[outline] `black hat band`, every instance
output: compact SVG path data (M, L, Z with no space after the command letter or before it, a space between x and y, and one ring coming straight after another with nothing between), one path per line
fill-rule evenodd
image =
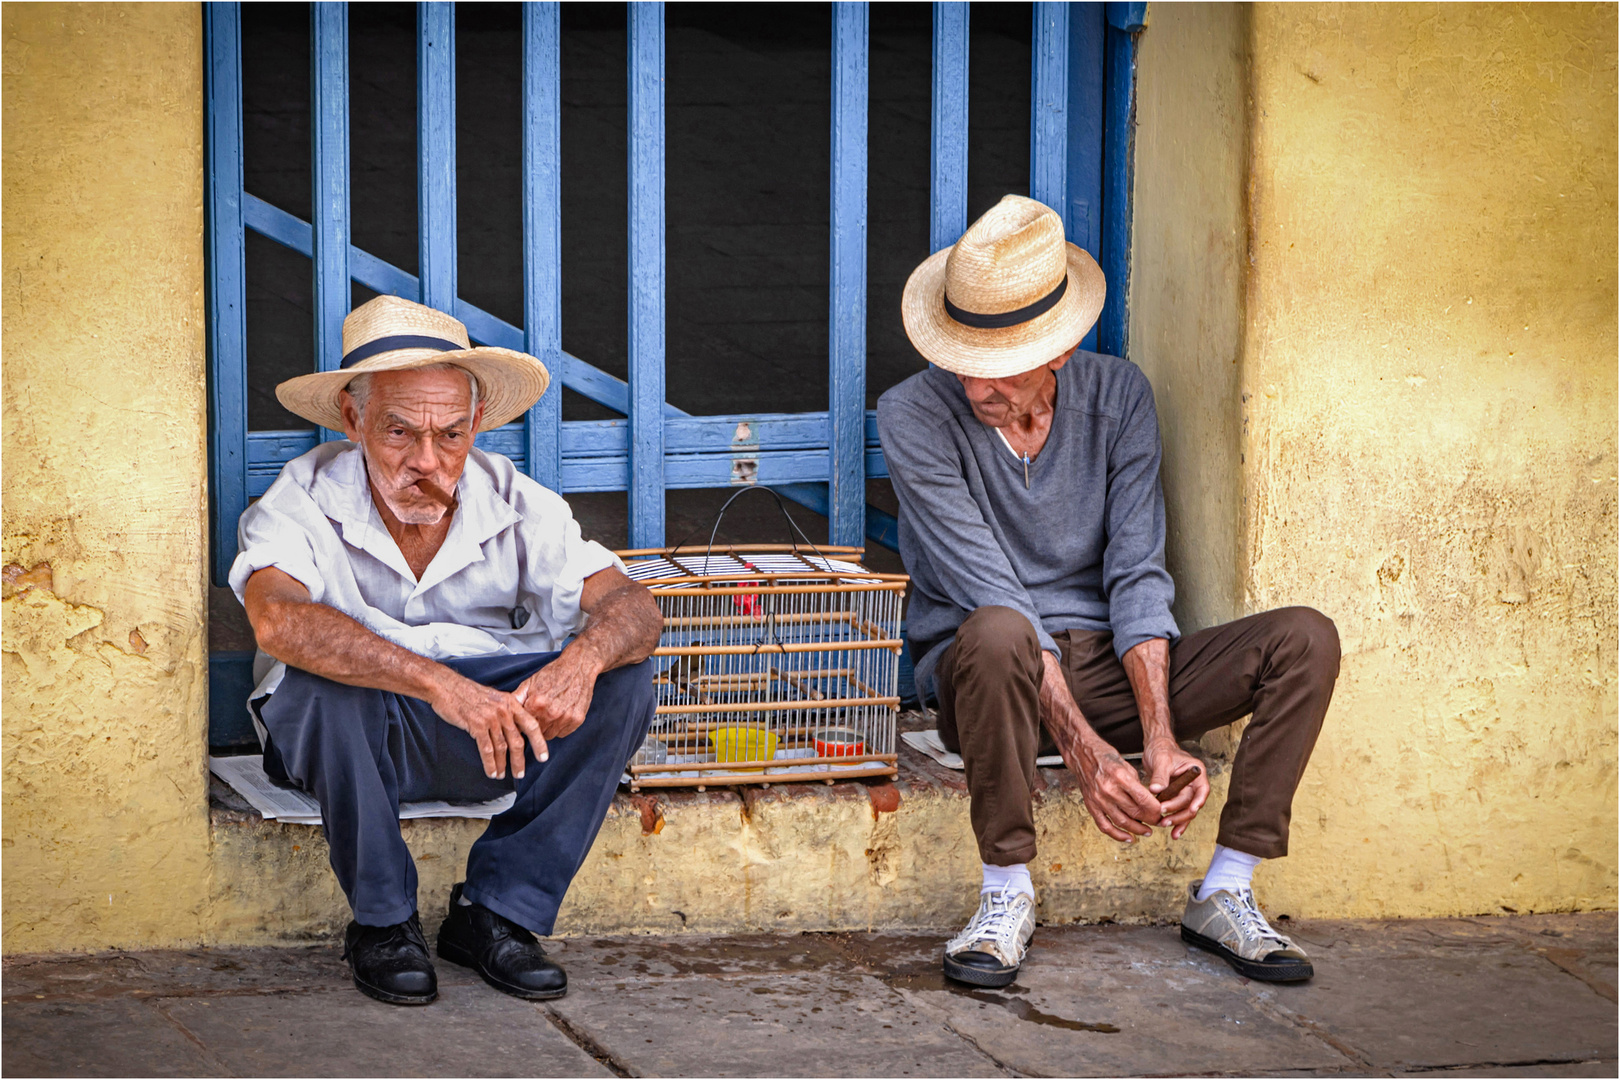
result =
M987 329L1009 328L1033 320L1056 306L1065 294L1068 282L1068 276L1066 272L1054 290L1030 305L1009 312L988 314L967 311L954 305L947 294L943 296L945 310L954 321L969 327Z
M443 352L467 350L468 346L440 338L416 335L397 335L376 339L359 346L344 356L340 365L340 369L346 369L361 361L382 353L411 348L428 348Z

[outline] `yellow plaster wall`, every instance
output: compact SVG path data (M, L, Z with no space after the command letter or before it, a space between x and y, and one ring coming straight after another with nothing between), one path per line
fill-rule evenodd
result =
M1265 5L1253 8L1248 299L1242 366L1244 607L1313 604L1336 619L1344 644L1343 673L1324 735L1295 806L1293 856L1268 870L1272 902L1294 912L1363 916L1602 908L1616 906L1616 8L1612 5Z
M1245 311L1247 117L1249 24L1246 4L1176 4L1151 6L1149 29L1138 38L1138 88L1128 353L1153 383L1164 453L1161 471L1167 507L1166 557L1178 588L1174 613L1184 633L1228 621L1241 612L1240 504L1242 495L1239 399Z
M3 11L3 564L3 933L6 952L181 943L201 938L208 894L209 842L205 778L206 646L204 627L205 489L201 15L198 4L105 5L5 4Z

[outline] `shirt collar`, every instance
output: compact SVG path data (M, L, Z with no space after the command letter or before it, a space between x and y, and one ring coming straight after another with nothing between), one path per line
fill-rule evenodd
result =
M456 488L457 506L445 541L417 584L416 592L423 592L482 558L482 544L523 518L498 491L485 465L482 451L471 450ZM408 579L415 577L398 546L384 524L372 498L362 455L356 445L333 458L316 476L309 493L323 513L339 526L344 542L372 555Z

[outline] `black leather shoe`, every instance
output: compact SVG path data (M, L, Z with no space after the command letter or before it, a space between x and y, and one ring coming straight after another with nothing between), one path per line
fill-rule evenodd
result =
M352 921L347 927L343 957L350 965L356 989L373 998L391 1004L424 1005L433 1002L437 996L436 978L418 916L414 914L405 922L386 927L365 926Z
M453 886L448 916L440 928L437 947L440 958L475 969L489 985L510 995L529 1000L547 1000L563 996L567 989L567 977L563 969L548 958L530 931L478 903L461 905L462 883Z

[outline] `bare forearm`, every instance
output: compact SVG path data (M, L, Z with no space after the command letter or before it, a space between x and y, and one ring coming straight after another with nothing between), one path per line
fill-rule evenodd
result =
M1123 664L1134 694L1143 731L1144 745L1164 738L1174 742L1175 738L1169 702L1169 673L1168 642L1163 639L1150 639L1131 648L1123 658Z
M255 625L262 649L288 665L346 685L373 688L431 701L446 676L454 674L448 668L384 639L349 616L325 604L313 602L284 602L272 605Z
M1088 723L1069 689L1060 664L1050 653L1043 653L1043 677L1039 694L1040 711L1042 719L1060 751L1066 755L1094 755L1098 749L1107 745Z
M605 594L594 602L587 625L564 652L575 652L591 663L598 673L639 662L651 656L658 643L662 628L662 617L656 603L644 587L634 584L627 584Z

